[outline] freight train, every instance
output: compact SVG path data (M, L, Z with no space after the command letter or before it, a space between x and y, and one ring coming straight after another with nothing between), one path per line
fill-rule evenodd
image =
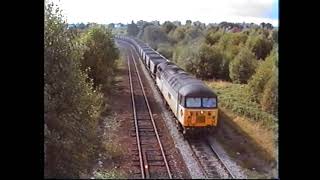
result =
M184 134L188 134L196 132L203 132L214 131L218 125L218 100L217 95L200 80L187 73L182 69L150 47L139 39L122 36L117 36L115 38L132 44L136 52L138 52L140 59L154 80L156 85L161 93L167 106L173 112L179 130Z

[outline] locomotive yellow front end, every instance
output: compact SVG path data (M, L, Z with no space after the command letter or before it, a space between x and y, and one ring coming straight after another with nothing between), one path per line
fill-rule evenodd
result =
M203 110L195 109L185 109L184 112L185 116L186 115L183 120L184 124L183 125L188 127L206 127L211 126L209 127L216 126L217 126L218 116L218 109L201 109Z
M180 110L180 122L182 125L184 130L184 134L186 131L197 132L197 131L204 132L206 132L202 130L214 130L218 123L218 112L217 101L216 97L214 98L197 98L194 97L190 98L186 98L186 100L185 107L181 107Z

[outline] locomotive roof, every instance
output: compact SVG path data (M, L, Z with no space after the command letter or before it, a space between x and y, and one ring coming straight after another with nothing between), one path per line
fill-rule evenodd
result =
M150 58L150 62L151 61L156 65L160 63L168 61L166 59L160 56L158 59L158 57Z
M154 53L152 52L148 53L146 53L146 57L147 56L150 58L161 57L161 55L159 53L155 52Z
M154 52L155 52L153 49L149 48L147 49L143 49L143 52L147 53Z
M171 62L165 62L160 64L157 66L161 67L164 72L164 77L173 89L177 92L183 96L188 97L216 97L216 94L210 89L201 81L195 78L187 73L179 67L173 63Z

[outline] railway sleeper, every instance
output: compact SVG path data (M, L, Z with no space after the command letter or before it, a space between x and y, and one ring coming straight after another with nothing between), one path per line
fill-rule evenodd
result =
M148 160L148 165L151 166L165 166L165 163L162 161L155 161L149 162Z
M163 157L161 156L147 156L148 158L147 157L148 161L148 162L157 161L163 161Z
M142 149L146 149L148 151L149 150L156 149L160 149L158 145L148 144L141 144L142 148Z
M155 133L153 132L149 132L139 131L140 139L144 139L142 138L146 139L155 138Z
M139 129L148 130L154 130L152 126L150 125L151 126L147 125L139 125Z
M153 156L162 156L161 152L157 150L149 150L147 151L148 157Z
M141 144L144 145L152 145L152 147L160 147L153 141L142 141Z
M150 132L154 132L154 129L148 128L149 129L143 128L139 128L139 132L146 132L146 133Z

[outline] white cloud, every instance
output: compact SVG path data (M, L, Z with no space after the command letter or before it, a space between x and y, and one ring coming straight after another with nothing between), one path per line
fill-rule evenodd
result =
M264 17L265 13L272 7L273 0L160 0L134 0L60 0L51 0L59 4L64 14L67 18L68 22L91 22L106 23L117 22L128 23L132 21L143 20L149 21L156 20L163 22L166 20L178 20L183 23L188 19L194 21L198 20L205 23L226 21L237 22L248 22L261 23L262 21L271 23L274 25L278 25L278 20L274 20Z

